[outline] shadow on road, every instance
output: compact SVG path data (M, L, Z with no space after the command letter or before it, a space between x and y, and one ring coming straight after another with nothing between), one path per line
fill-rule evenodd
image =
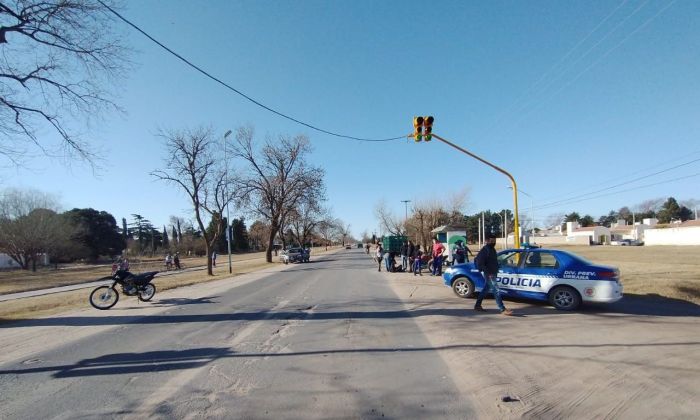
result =
M625 343L565 344L458 344L433 347L337 349L324 349L283 353L237 353L231 348L201 348L182 350L169 350L138 353L116 353L83 360L76 363L50 366L41 366L22 369L14 369L0 370L0 375L17 375L53 372L51 376L55 378L63 378L159 372L200 367L220 359L230 358L291 357L321 356L364 353L379 355L386 354L394 358L402 353L429 352L449 350L472 350L477 349L519 351L534 349L601 348L599 349L635 347L645 348L689 346L688 351L697 351L700 341L687 341L685 342ZM694 368L683 368L684 371L700 371Z
M428 308L415 307L411 309L354 311L334 310L328 307L324 308L327 312L319 311L309 312L304 310L272 312L263 310L247 312L204 314L177 314L155 315L58 316L46 318L15 320L0 320L0 329L45 326L89 326L120 325L136 323L143 324L206 323L217 322L275 320L300 320L304 321L346 319L392 319L431 316L441 316L462 318L480 315L472 310L473 299L458 299L462 307L438 308L434 307ZM517 308L516 313L521 316L534 315L573 315L580 314L592 316L617 316L624 315L670 317L700 317L700 305L674 299L662 298L641 298L634 296L629 296L612 305L585 305L576 312L559 311L545 304L527 302L528 306ZM164 305L194 304L212 303L213 296L199 299L164 299ZM355 302L347 302L344 307L353 306ZM357 302L357 305L367 304L369 302Z

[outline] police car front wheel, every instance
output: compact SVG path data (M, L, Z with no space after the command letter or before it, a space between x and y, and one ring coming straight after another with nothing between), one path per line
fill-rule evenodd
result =
M469 279L461 277L455 280L452 285L453 290L455 294L463 298L468 298L473 296L475 287L473 283Z
M576 290L567 286L557 286L549 293L549 301L552 306L559 310L573 310L579 307L581 303L581 298Z

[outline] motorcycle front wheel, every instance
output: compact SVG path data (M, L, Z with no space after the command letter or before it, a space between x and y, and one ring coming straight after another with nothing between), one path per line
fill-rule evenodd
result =
M101 310L106 310L111 308L118 302L119 298L119 294L116 289L110 286L101 286L94 289L90 295L90 304L95 308Z
M150 301L156 293L156 289L154 285L150 283L148 283L139 290L139 299L142 301Z

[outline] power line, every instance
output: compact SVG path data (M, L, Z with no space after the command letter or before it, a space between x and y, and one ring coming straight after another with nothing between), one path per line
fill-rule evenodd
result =
M498 116L485 132L488 133L493 128L499 125L505 116L509 115L516 106L521 105L524 99L532 92L536 90L547 77L556 69L573 53L583 44L606 22L622 7L629 1L624 0L616 7L584 37L580 40L563 56L559 60L540 76L540 78L527 89ZM589 50L572 63L577 62L584 57L591 51ZM603 41L609 34L608 32L596 45ZM569 63L561 70L565 71L570 65ZM550 83L546 83L545 89L548 87Z
M634 176L659 167L682 160L689 157L700 153L700 149L692 152L686 153L682 156L676 157L642 169L629 173L626 175L619 175L605 181L598 182L594 185L590 185L579 189L581 191L586 190L633 177ZM574 199L581 196L581 194L575 193L566 194L552 197L543 198L541 201L545 202L560 201L565 201L570 199ZM595 194L601 190L595 190L587 194ZM641 179L640 177L635 180Z
M624 190L616 191L591 197L581 199L572 201L565 204L571 204L589 200L594 199L600 198L608 196L650 187L678 181L699 176L700 176L700 172L697 173L680 177L666 180L655 183L638 186ZM535 208L537 209L541 209L558 206L556 205L546 205Z
M281 117L319 132L333 136L357 141L368 142L386 142L404 139L406 135L383 139L365 138L356 137L337 133L326 130L292 117L274 109L256 100L209 73L200 67L196 65L173 50L157 40L146 32L100 0L97 0L100 4L124 22L139 32L153 42L186 64L204 75L208 78L216 82L258 106Z

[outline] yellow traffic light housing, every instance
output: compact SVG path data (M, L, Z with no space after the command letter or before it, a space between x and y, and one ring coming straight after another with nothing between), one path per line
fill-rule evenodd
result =
M414 118L413 122L414 130L413 136L416 143L422 141L423 135L423 130L424 118L419 116Z
M433 116L427 116L423 118L423 123L425 130L425 141L427 142L431 141L432 137L432 127L434 120Z

